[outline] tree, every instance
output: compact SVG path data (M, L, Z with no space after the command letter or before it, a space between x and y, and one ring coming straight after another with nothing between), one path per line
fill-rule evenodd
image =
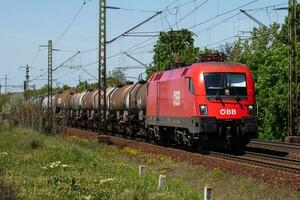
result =
M119 69L115 69L108 75L107 80L107 85L108 87L113 86L122 85L126 83L127 81L126 77L123 71Z
M80 81L80 82L77 86L76 88L80 91L82 91L90 89L90 84L86 81Z
M241 40L229 48L226 48L228 57L231 60L246 64L252 70L256 83L256 98L258 105L259 136L262 138L271 139L282 139L287 133L287 127L288 123L287 119L288 115L288 46L277 38L264 28L254 28L252 32L252 40ZM278 36L287 38L287 24L280 25L275 23L269 28ZM300 15L297 16L300 20Z
M65 84L64 84L62 88L62 90L65 90L70 89L70 86L69 86Z
M167 70L175 66L175 61L174 57L179 57L179 62L182 63L191 64L197 60L199 55L199 48L195 48L194 45L193 33L185 29L177 31L172 30L168 32L160 32L159 37L154 49L154 55L153 57L154 63L153 67L150 67L146 70L148 79L151 75L151 74L157 71L162 71Z

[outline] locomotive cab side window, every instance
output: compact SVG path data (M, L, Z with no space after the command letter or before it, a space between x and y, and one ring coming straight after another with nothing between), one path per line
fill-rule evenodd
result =
M217 99L221 98L225 98L229 99L234 98L238 99L243 98L247 98L247 89L246 78L245 74L239 73L205 73L204 76L205 85L206 89L206 93L207 97L215 98Z
M195 95L195 89L193 81L191 78L188 78L189 90L192 95Z

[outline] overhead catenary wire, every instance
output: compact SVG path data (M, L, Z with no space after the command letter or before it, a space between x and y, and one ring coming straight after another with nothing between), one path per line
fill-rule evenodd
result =
M187 29L191 29L203 24L208 23L208 22L225 15L232 12L240 9L247 6L252 4L258 1L259 0L253 0L253 1L246 3L240 6L239 6L227 11L212 17L207 20L204 21L198 24L194 25ZM143 44L149 41L154 38L150 38L124 51L129 52L136 50L155 44L155 42L139 47L139 45ZM170 29L170 27L167 29L163 31L165 31ZM175 27L175 24L171 25L173 26L174 25Z
M125 50L125 52L133 52L139 49L141 49L152 45L156 43L155 42L154 40L156 38L150 38L138 44L134 45L131 47ZM85 53L90 52L98 50L98 48L92 48L94 49L90 49L82 51L80 52ZM118 53L111 56L112 57L116 57L121 55L122 54ZM226 14L230 12L225 12L227 13L218 14L218 16L216 18ZM99 62L95 62L93 63L88 63L87 66L90 66ZM255 2L257 1L252 1L252 2L245 4L247 5L242 5L242 7L249 5L251 3ZM149 42L151 41L154 41L154 42L151 42L151 44L144 44ZM177 2L179 1L174 1L173 4ZM190 16L187 13L186 17ZM186 3L192 2L192 1L190 1ZM240 8L239 6L238 8L234 8L236 9ZM210 21L213 19L209 19ZM197 0L194 0L193 2L195 1ZM231 10L230 10L231 12L233 11ZM166 8L169 9L171 8ZM206 2L205 0L204 2ZM183 5L182 3L181 5ZM185 18L184 16L183 18ZM165 31L164 29L163 31Z
M244 10L249 12L252 11L256 11L265 10L271 8L276 9L276 7L281 6L287 5L289 3L286 2L281 3L272 5L270 5L266 6L257 8L246 9Z
M147 22L154 18L162 13L162 11L158 11L160 12L157 12L153 15L145 20L144 20L135 26L126 31L120 35L106 42L108 44L110 44L123 36L129 33L133 30L134 30Z
M206 30L210 30L227 21L235 17L240 15L241 13L242 12L238 12L221 21L206 28L204 28L196 32L196 34L205 32ZM245 9L245 11L258 11L267 9L272 8L274 9L272 10L276 10L276 7L279 6L285 5L288 3L282 3L278 4L270 5L266 6L257 8ZM213 45L209 44L205 46L204 47L212 46ZM223 42L223 40L219 40L221 41L215 42L216 43ZM239 36L242 37L244 36Z
M242 5L229 10L224 12L220 14L218 14L206 20L201 22L189 27L188 29L192 29L199 26L209 22L222 16L226 15L230 13L241 9L242 8L252 4L258 1L259 0L254 0L252 1Z
M201 3L201 4L197 6L192 10L177 21L176 19L176 23L175 23L170 27L168 28L171 29L172 28L179 23L189 16L200 8L206 4L209 0L205 0L205 1Z
M147 10L137 9L127 8L117 7L118 10L123 10L127 11L140 12L151 13L155 13L158 11L153 11Z
M169 4L163 9L161 9L163 10L158 12L166 12L169 8L171 6L177 2L179 1L177 0L174 1ZM81 53L87 53L91 52L96 51L100 48L95 47L97 48L85 49L87 50L81 50ZM147 33L159 33L157 32L144 32ZM143 43L148 41L149 39L148 39L140 44L144 44ZM154 38L149 38L151 39L149 40L153 39ZM92 1L94 0L90 0L88 1ZM196 1L198 0L194 0L192 1ZM184 6L183 4L182 6ZM158 13L157 11L156 13Z
M75 15L69 24L60 36L55 40L54 44L56 44L62 39L72 26L78 17L81 12L83 8L86 4L86 1L84 1L77 12L76 13Z
M201 49L215 45L220 43L226 41L236 38L240 38L239 39L244 37L247 38L251 38L251 36L247 36L237 35L233 35L235 36L231 36L221 40L211 43L201 47L199 48Z

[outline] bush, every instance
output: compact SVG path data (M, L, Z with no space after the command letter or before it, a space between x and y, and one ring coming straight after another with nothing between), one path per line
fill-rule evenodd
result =
M42 146L43 144L43 142L39 140L36 139L32 139L29 144L30 144L30 145L32 149L36 149Z
M9 121L9 123L11 127L15 127L17 126L21 128L25 128L29 129L34 130L48 134L52 134L53 133L52 128L52 124L49 123L47 110L42 109L40 103L41 102L35 101L37 102L31 101L26 101L23 99L14 99L16 100L10 102L10 107L7 112L6 117ZM60 120L56 120L56 125L55 134L60 134L65 132L65 130L66 124L64 119L58 119Z

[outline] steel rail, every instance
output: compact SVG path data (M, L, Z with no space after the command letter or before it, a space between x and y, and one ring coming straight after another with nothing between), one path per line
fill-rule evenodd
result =
M300 145L296 145L288 143L284 143L282 142L280 143L276 142L272 142L256 140L252 140L248 145L250 146L252 145L259 146L263 146L279 148L284 148L289 150L300 151Z
M212 157L221 158L227 160L231 160L244 163L250 164L261 167L265 167L291 173L296 174L300 174L300 168L298 167L294 167L276 163L271 163L267 161L255 159L244 157L237 156L229 154L222 153L216 152L210 152L209 156L210 155Z
M169 144L159 143L158 146L175 150L179 150L194 154L197 154L210 157L215 158L244 163L260 167L264 167L272 169L295 174L300 175L300 160L292 159L284 157L275 156L271 155L245 151L243 155L235 155L213 151L209 151L204 154L202 154L198 151L192 148L175 145L175 146ZM109 134L109 136L113 136L122 138L131 141L157 145L158 143L152 140L149 140L142 138L137 137L129 139L128 136L124 136L120 134ZM255 158L248 157L251 155L259 156ZM267 161L267 158L272 159Z
M264 159L269 159L273 161L274 162L286 163L290 165L299 166L300 169L300 160L288 158L287 157L283 157L271 155L259 153L257 153L249 151L245 151L245 156L256 156L260 157Z
M293 146L299 146L300 148L300 143L293 143L281 142L269 141L257 139L253 139L250 141L261 142L275 144L279 144Z

